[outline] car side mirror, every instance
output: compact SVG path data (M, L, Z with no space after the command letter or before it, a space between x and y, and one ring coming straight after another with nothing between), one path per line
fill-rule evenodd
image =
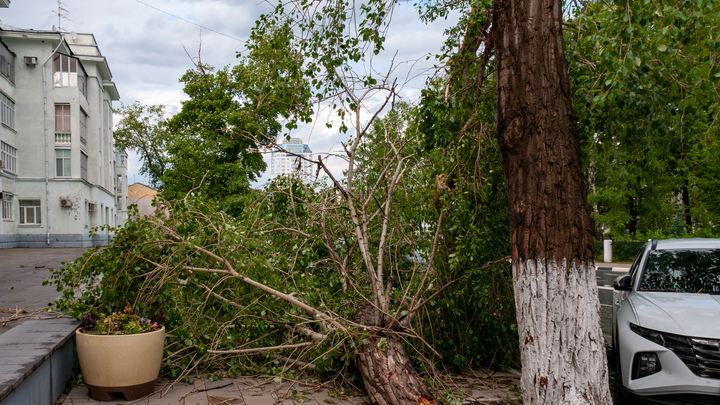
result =
M618 277L614 280L614 289L620 291L631 291L632 289L632 280L630 275L628 274L627 274L622 276Z

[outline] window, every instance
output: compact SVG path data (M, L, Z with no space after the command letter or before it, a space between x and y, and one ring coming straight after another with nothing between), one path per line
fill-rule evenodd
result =
M80 113L81 111L80 118L80 138L82 143L86 145L87 133L87 127L88 115L81 108Z
M66 133L71 133L71 109L69 104L55 104L55 132Z
M648 253L647 262L641 280L640 289L646 291L654 291L715 294L720 293L720 249L670 249L668 250L655 250Z
M81 93L87 97L87 76L82 66L77 59L61 54L55 54L53 58L53 82L55 87L78 87Z
M20 199L19 204L20 224L29 225L37 225L41 224L41 203L40 199Z
M71 177L71 149L56 149L56 177Z
M8 79L11 83L15 84L15 62L16 56L13 52L9 50L5 44L0 41L1 44L0 49L0 74Z
M87 77L84 71L83 70L82 66L80 66L80 71L78 75L78 87L81 93L87 98Z
M15 105L14 101L5 94L0 92L0 122L1 122L9 127L14 129L14 111Z
M17 174L17 149L10 145L0 140L0 160L2 164L0 168L13 173Z
M642 247L640 251L637 255L631 267L629 272L631 276L631 285L635 286L635 282L639 273L639 267L645 252L645 247Z
M88 156L84 153L81 150L81 159L80 163L81 169L81 178L87 181L87 174Z
M13 220L12 203L13 195L6 192L1 193L2 205L2 218L5 220Z

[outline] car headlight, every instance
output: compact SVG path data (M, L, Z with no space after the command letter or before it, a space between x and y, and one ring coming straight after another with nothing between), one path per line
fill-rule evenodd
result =
M655 352L641 352L636 354L634 358L631 379L638 379L660 372L662 369L658 356Z
M662 369L658 356L655 352L641 352L634 355L631 379L638 379L660 372ZM665 338L663 334L657 331L644 328L630 322L630 329L635 333L661 346L666 346Z
M637 334L661 346L665 346L665 339L662 333L652 330L641 327L630 322L630 329Z

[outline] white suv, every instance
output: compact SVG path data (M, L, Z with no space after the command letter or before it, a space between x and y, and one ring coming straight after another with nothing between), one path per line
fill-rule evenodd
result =
M676 239L672 240L653 240L645 244L632 265L629 273L615 279L613 299L613 351L616 365L615 404L657 403L662 404L720 404L720 239Z

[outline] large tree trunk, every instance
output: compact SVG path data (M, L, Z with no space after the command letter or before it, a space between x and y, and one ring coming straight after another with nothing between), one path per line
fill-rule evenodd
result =
M498 100L497 105L497 135L501 150L510 207L510 227L513 261L513 273L522 363L521 385L525 404L611 404L604 344L599 318L599 305L595 275L593 238L582 171L579 137L571 106L571 96L566 64L562 28L561 0L496 0L493 13L494 44L496 59Z
M387 328L381 333L375 334L369 337L370 344L365 345L357 356L356 363L361 373L370 401L376 405L436 405L437 403L427 388L423 380L414 369L410 360L402 345L402 341L392 328ZM356 315L355 322L369 326L378 326L382 323L380 314L370 302L366 302Z

